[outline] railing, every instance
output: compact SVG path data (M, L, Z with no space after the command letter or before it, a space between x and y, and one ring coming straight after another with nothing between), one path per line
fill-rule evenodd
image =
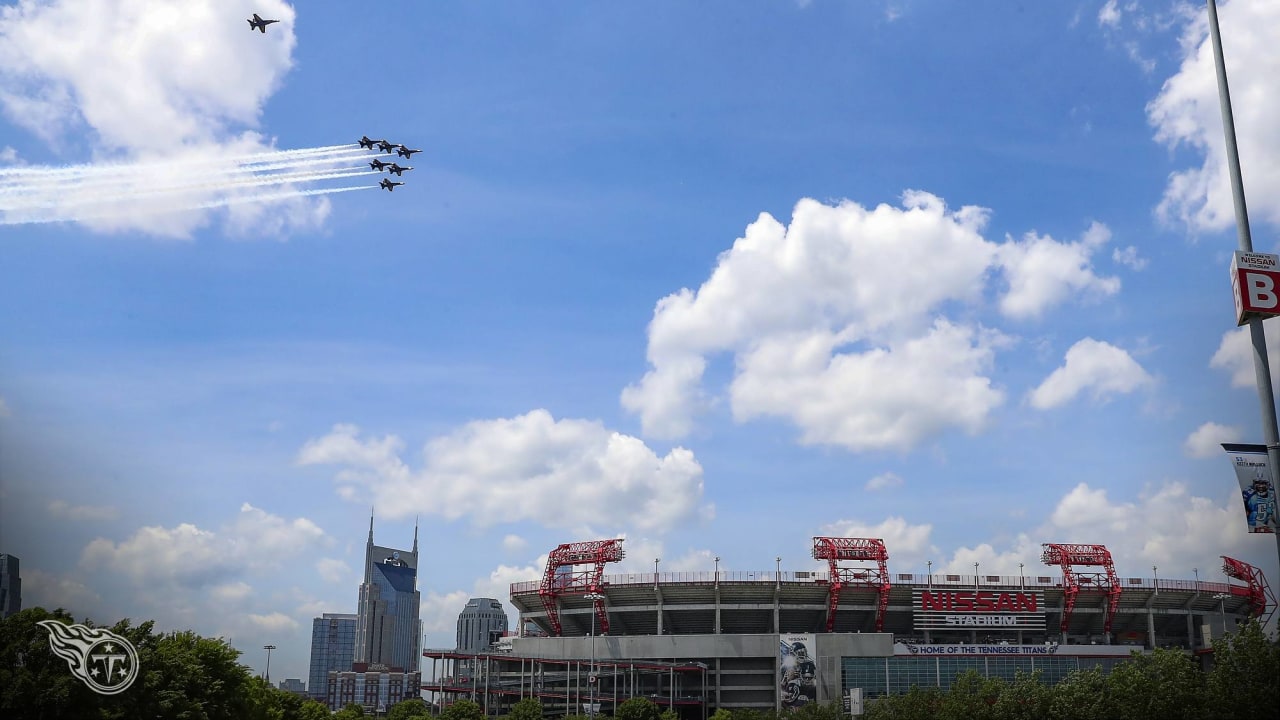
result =
M985 587L1047 589L1062 587L1063 581L1060 575L1029 575L1025 576L937 574L890 573L891 584L964 589L981 589ZM715 585L718 573L711 571L691 571L687 572L616 574L603 576L602 582L607 585L622 587L640 587L657 585ZM719 571L719 584L829 584L829 573L825 571ZM1119 577L1120 585L1125 590L1138 589L1209 593L1228 593L1240 588L1226 583L1188 580ZM537 593L541 585L539 581L511 583L510 594ZM1091 577L1078 578L1082 587L1089 587Z

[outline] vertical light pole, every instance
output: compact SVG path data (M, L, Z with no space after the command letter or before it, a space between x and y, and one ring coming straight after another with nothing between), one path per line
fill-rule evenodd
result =
M1199 586L1198 567L1192 569L1195 576L1195 593L1198 594L1200 589Z
M659 565L661 558L655 558L654 561L655 572L654 575L654 582L655 586L658 585L658 581Z
M777 556L775 559L776 563L776 576L778 581L780 582L780 567L781 557Z
M267 658L266 667L264 675L264 679L269 686L270 683L269 671L271 652L272 650L276 649L276 646L272 644L267 644L262 647L267 651Z
M1020 562L1019 564L1020 574L1019 578L1020 582L1020 589L1025 589L1024 563Z
M1213 48L1221 112L1237 230L1239 249L1245 253L1253 250L1245 198L1224 56L1217 11L1216 0L1207 0L1211 43ZM1263 321L1255 318L1249 322L1255 372L1255 382L1260 398L1264 440L1267 447L1268 463L1273 485L1280 470L1280 431L1278 427L1274 395L1264 332ZM1276 533L1277 554L1280 555L1280 533Z
M927 561L928 571L928 587L932 588L932 560Z
M975 589L979 587L980 583L979 576L979 563L975 561L974 565L975 571Z
M589 593L583 596L592 602L590 643L591 647L590 654L591 658L588 679L589 690L588 717L595 717L595 693L597 682L597 676L595 662L595 623L596 615L594 606L597 601L603 601L607 598L601 593Z
M1153 580L1154 590L1157 595L1159 590L1158 579L1158 568L1154 564L1152 568L1153 572Z
M718 569L719 563L721 558L719 556L715 556L714 560L715 564L715 584L719 585L718 584L719 580L719 573Z

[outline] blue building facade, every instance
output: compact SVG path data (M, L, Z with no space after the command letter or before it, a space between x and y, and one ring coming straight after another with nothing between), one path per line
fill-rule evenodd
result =
M417 589L418 543L416 526L412 549L405 550L375 545L373 535L373 517L367 539L364 578L360 588L355 641L355 662L411 673L420 670L422 627L419 617L420 593Z
M21 610L21 593L20 562L16 556L5 554L0 554L0 618L4 618L17 613Z
M339 672L350 671L355 659L355 644L357 621L357 614L324 613L321 617L313 619L312 643L307 687L309 696L322 702L327 701L327 683L330 672Z

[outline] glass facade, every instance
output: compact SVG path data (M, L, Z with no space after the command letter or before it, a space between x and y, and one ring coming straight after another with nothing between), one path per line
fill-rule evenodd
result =
M914 686L949 689L956 677L971 669L984 676L1013 680L1018 670L1027 673L1038 670L1042 672L1042 681L1047 684L1055 684L1061 681L1073 670L1097 667L1105 674L1129 659L1125 657L1078 657L1074 656L1016 657L985 656L973 657L906 657L897 656L888 658L842 658L842 694L850 688L861 687L865 698L874 698L889 694L904 694Z
M15 614L21 610L21 595L20 562L16 556L5 554L0 554L0 619Z
M326 613L322 617L313 619L313 636L307 687L310 696L323 702L327 699L327 686L328 676L331 671L350 671L354 661L357 618L356 614L336 614Z
M500 602L491 598L478 598L470 600L458 618L456 647L459 651L470 652L487 650L495 643L496 639L505 635L508 629L508 618Z

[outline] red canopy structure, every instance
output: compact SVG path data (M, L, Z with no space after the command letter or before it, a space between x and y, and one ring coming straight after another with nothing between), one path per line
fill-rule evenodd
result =
M1104 545L1044 543L1043 547L1042 560L1045 564L1061 566L1063 572L1064 606L1061 622L1061 633L1067 632L1074 607L1082 586L1087 586L1093 591L1106 595L1107 601L1103 631L1109 635L1118 606L1122 590L1110 553ZM1078 571L1075 567L1100 567L1100 571Z
M576 596L601 593L601 581L605 564L622 560L625 556L621 538L562 544L551 551L538 593L545 608L555 636L563 634L557 600L561 596ZM607 634L610 627L603 599L593 599L594 610L600 624L601 634ZM589 566L579 571L578 566Z
M830 577L826 631L831 632L834 628L838 604L842 589L846 586L872 588L878 590L875 628L877 632L882 632L891 585L887 567L887 550L882 539L835 537L814 537L813 558L828 560ZM868 567L839 567L838 561L858 561L875 564L874 568Z

